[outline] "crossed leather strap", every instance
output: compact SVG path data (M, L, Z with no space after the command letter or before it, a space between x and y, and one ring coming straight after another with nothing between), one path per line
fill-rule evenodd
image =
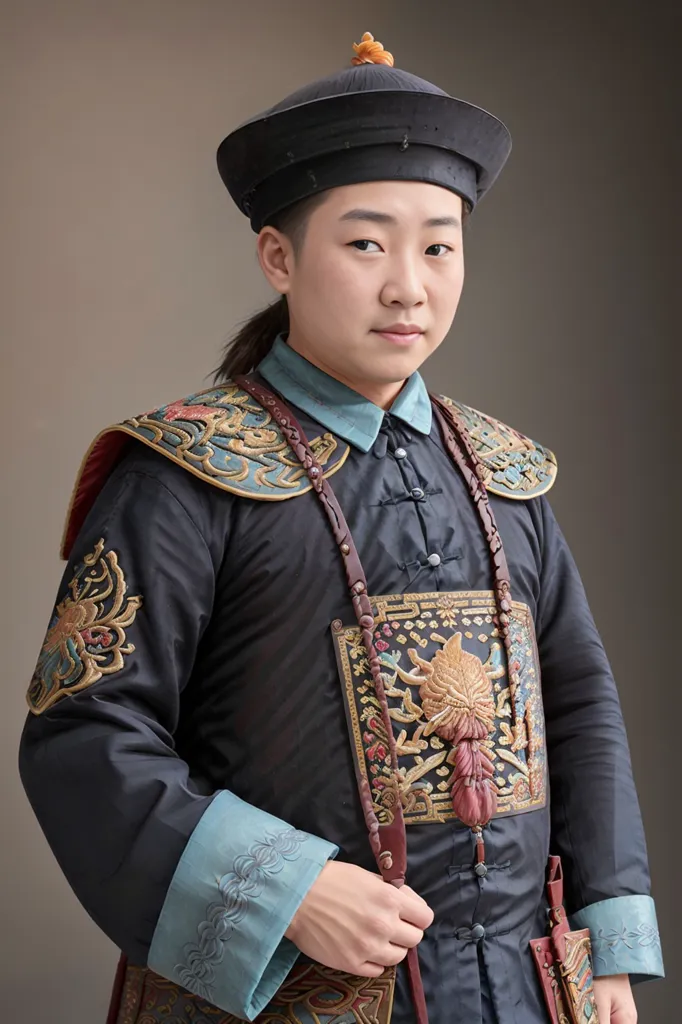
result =
M398 773L398 757L378 655L373 642L374 617L367 589L367 582L357 550L341 507L296 418L280 398L252 376L236 376L234 381L272 415L307 475L328 519L344 564L351 599L366 651L373 681L389 743L391 764L394 773ZM509 573L501 539L482 479L483 468L460 421L452 408L432 395L432 405L448 454L466 482L481 521L491 556L497 612L495 623L504 642L509 670L511 593ZM471 714L455 735L457 746L468 753L455 768L455 783L453 787L453 806L461 820L471 828L476 840L476 861L484 862L485 852L482 830L496 810L496 792L479 745L483 730ZM380 872L384 880L398 887L405 883L407 864L407 840L401 802L397 802L393 819L388 825L379 821L374 810L368 783L358 770L358 788L370 842ZM408 976L418 1024L429 1024L416 946L407 955Z

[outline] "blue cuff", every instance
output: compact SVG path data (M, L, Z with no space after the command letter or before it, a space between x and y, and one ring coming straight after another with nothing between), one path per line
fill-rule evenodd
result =
M642 895L631 895L606 900L588 906L571 917L571 926L576 929L590 928L594 971L594 977L629 974L633 983L651 977L664 977L662 954L654 902L651 897Z
M226 791L221 791L210 805L191 836L172 879L152 941L148 961L148 967L227 1012L252 1021L270 1001L298 958L299 950L284 935L296 911L327 861L339 851L329 842L297 830Z

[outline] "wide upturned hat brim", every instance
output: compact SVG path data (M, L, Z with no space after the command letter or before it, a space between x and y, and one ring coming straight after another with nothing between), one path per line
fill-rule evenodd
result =
M437 184L456 192L473 208L496 180L511 150L510 132L498 118L476 106L452 97L425 80L391 67L366 64L312 83L236 129L220 145L217 156L220 175L235 203L249 218L256 231L287 206L325 189L372 180L417 180Z

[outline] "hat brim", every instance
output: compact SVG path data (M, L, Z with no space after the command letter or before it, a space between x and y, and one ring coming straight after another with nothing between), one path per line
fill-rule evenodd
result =
M503 122L483 109L447 95L417 92L383 90L379 92L356 92L320 98L248 121L225 138L218 149L217 160L221 178L237 206L248 215L259 185L294 167L337 153L340 161L344 151L387 146L387 154L411 145L428 146L455 154L475 167L475 195L469 197L473 206L492 185L505 164L511 149L511 136Z

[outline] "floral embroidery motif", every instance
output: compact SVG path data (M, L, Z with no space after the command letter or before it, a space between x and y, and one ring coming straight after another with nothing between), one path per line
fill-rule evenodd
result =
M657 927L642 921L634 930L630 929L623 923L608 930L601 928L592 934L592 946L595 962L600 961L605 967L617 957L621 946L628 950L637 952L637 947L646 950L660 957L661 953L660 935Z
M127 587L125 577L114 551L104 552L104 540L100 540L94 549L77 568L69 585L68 594L55 609L27 695L30 711L39 715L61 698L88 688L104 676L116 673L124 667L124 658L135 650L134 645L126 642L126 630L134 621L143 599L138 596L126 597Z
M493 621L497 609L491 592L457 592L384 596L371 599L375 612L374 634L386 639L376 642L398 755L398 776L391 770L389 743L358 627L332 626L355 762L372 791L375 814L383 824L392 822L397 801L401 801L406 824L449 821L457 817L450 797L456 779L457 751L456 722L464 714L476 714L491 732L479 741L480 754L491 767L497 802L496 816L541 808L547 800L545 738L538 658L530 609L521 603L513 602L509 678L498 633ZM462 627L474 623L480 631L475 635ZM390 622L391 638L382 627ZM516 725L512 728L512 703Z
M206 919L198 926L198 942L184 947L185 962L175 967L180 985L210 1001L215 980L215 968L223 959L225 945L248 913L251 902L260 896L268 879L282 871L286 861L294 861L300 857L302 844L308 839L307 834L291 828L268 834L264 840L254 843L249 852L236 858L232 870L220 878L218 885L220 900L209 905L206 911Z
M482 480L489 491L507 498L528 499L546 493L553 486L557 471L556 457L552 452L497 420L463 404L442 396L440 400L454 409L466 430L482 465Z

